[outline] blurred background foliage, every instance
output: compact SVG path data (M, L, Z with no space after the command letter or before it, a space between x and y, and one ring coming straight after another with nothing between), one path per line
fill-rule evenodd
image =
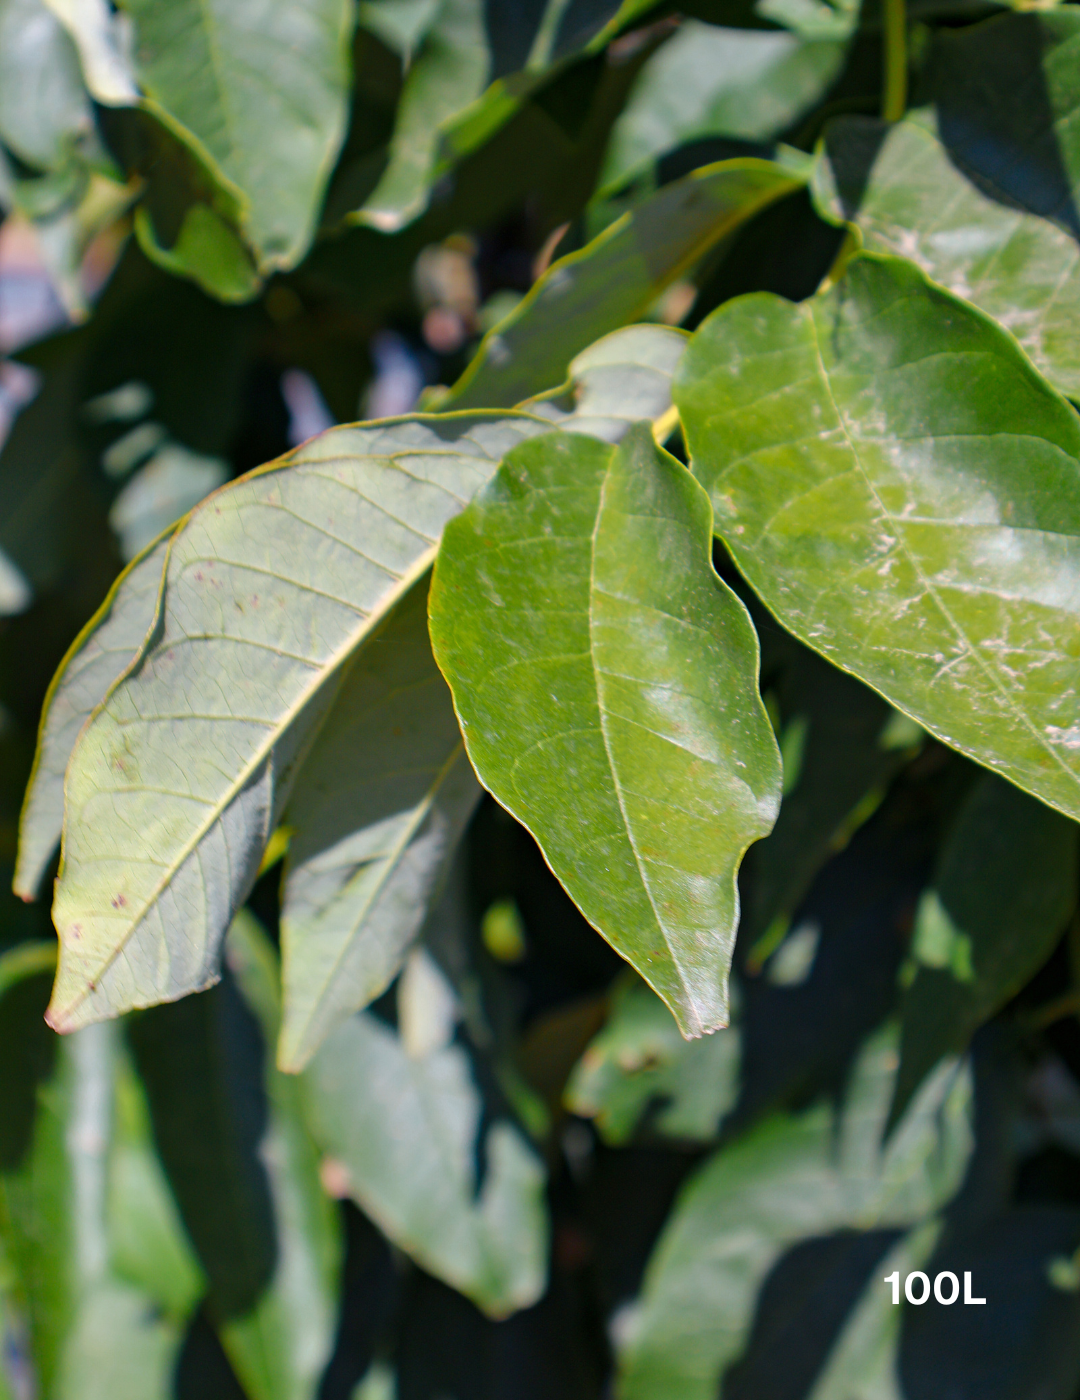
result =
M477 810L442 898L391 991L345 1025L309 1072L287 1077L272 1064L279 1010L277 849L229 936L224 980L211 991L58 1039L42 1022L56 952L47 907L0 893L0 1395L6 1400L346 1400L714 1400L1076 1400L1080 1382L1080 971L1075 827L938 743L775 624L718 551L717 567L750 606L763 642L761 685L784 755L785 798L777 828L745 861L732 1028L686 1043L666 1008L582 919L523 830L488 797ZM48 679L123 564L209 491L333 424L447 402L516 403L515 366L551 362L550 388L583 346L631 319L695 327L714 306L747 290L807 297L831 268L845 236L805 181L827 119L878 116L882 101L882 12L842 0L358 0L0 0L0 861L12 882L18 817ZM1001 11L978 0L913 0L907 33L912 100L941 102L939 42ZM883 1275L915 1268L973 1270L985 1308L891 1307ZM771 183L728 204L689 172L740 155L773 160ZM978 104L960 110L990 163L1008 102ZM996 33L1000 62L1038 64L1024 28ZM517 308L562 299L542 340ZM946 906L982 932L976 947L951 944Z

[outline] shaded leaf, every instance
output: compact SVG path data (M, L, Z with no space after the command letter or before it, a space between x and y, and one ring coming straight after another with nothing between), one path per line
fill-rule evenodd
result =
M4 0L0 7L0 139L26 164L43 170L61 167L73 157L75 144L94 128L90 101L82 82L77 53L66 31L42 0Z
M772 1117L737 1142L718 1151L681 1193L649 1265L638 1315L621 1360L620 1400L713 1400L723 1371L740 1355L749 1333L759 1287L780 1255L798 1240L846 1228L865 1230L909 1226L941 1207L959 1185L971 1147L969 1077L944 1065L919 1097L885 1150L880 1143L895 1071L897 1038L888 1030L868 1042L853 1073L838 1122L834 1110L823 1103L796 1117Z
M1080 733L1074 721L1076 605L1069 581L1080 560L1080 425L1072 408L1037 375L1009 335L901 260L864 254L853 260L841 285L797 307L767 294L741 298L713 313L692 339L675 387L696 473L710 492L720 533L742 572L782 623L830 660L865 680L934 734L1068 813L1080 813Z
M32 1142L20 1165L0 1175L0 1238L7 1267L8 1308L26 1324L30 1364L43 1393L73 1400L167 1400L184 1307L190 1306L190 1290L161 1289L163 1261L156 1261L148 1278L130 1278L116 1245L127 1229L143 1230L161 1201L159 1177L146 1141L116 1109L118 1091L131 1080L117 1052L115 1027L92 1027L60 1046L55 1075L40 1089ZM135 1198L117 1197L114 1190L118 1163L136 1160L150 1191ZM167 1243L182 1252L184 1245L173 1236ZM167 1310L170 1300L182 1310L179 1314Z
M942 1056L964 1050L975 1030L1018 992L1048 959L1077 900L1078 826L994 776L985 775L970 794L943 849L932 886L921 897L912 939L913 978L904 996L901 1058L891 1119L899 1117L917 1086Z
M432 656L427 626L427 579L411 589L376 633L348 677L306 763L284 820L295 829L287 860L282 913L285 1014L279 1057L283 1069L300 1070L338 1021L372 1001L389 985L417 933L480 792L464 750L449 691Z
M53 678L43 706L34 768L29 782L20 823L19 848L14 889L24 900L35 897L60 837L63 819L63 782L67 762L80 730L121 674L133 662L152 629L159 598L169 535L154 543L119 576L102 605L76 638Z
M739 1040L736 1028L686 1042L666 1005L645 985L636 979L618 988L607 1023L589 1045L572 1074L563 1097L570 1112L592 1119L605 1143L618 1147L631 1139L648 1114L648 1129L665 1136L691 1141L708 1141L716 1136L723 1117L734 1105L738 1092Z
M601 175L601 187L618 186L645 170L659 157L688 142L710 137L727 137L759 142L772 141L820 99L842 68L846 45L835 41L814 42L780 31L729 29L685 19L676 33L647 61L614 128Z
M661 189L625 214L584 248L555 262L534 285L522 302L485 336L474 358L442 406L511 405L564 380L571 357L618 325L639 319L665 288L727 234L767 204L805 183L799 171L752 158L706 167Z
M436 657L450 683L469 755L482 782L536 837L548 861L584 914L669 1004L685 1035L700 1034L727 1021L727 968L738 917L735 871L748 844L770 828L778 804L780 763L756 687L757 644L744 608L714 574L708 557L709 515L706 499L680 464L657 449L647 428L637 427L616 450L568 433L523 445L510 454L489 488L446 532L431 587L431 634Z
M343 1187L397 1246L496 1318L536 1302L545 1287L547 1237L543 1166L516 1126L502 1116L491 1122L471 1071L469 1055L462 1043L442 1041L411 1057L398 1033L368 1011L339 1024L306 1071L303 1080L312 1132L341 1174Z
M50 1016L62 1027L178 996L214 982L221 937L252 884L301 758L332 703L342 669L390 608L429 567L442 526L489 476L510 444L550 426L531 416L414 418L377 426L332 429L274 464L221 490L190 514L172 543L165 574L162 613L156 639L84 730L68 765L63 866L53 915L61 936L60 968Z
M914 260L931 278L980 307L1013 332L1038 367L1064 393L1080 395L1080 275L1078 194L1080 190L1080 140L1076 118L1080 108L1080 16L1067 7L1049 13L1006 15L971 28L939 33L932 72L935 107L920 109L890 128L864 118L844 118L830 125L814 183L819 205L833 217L853 218L870 249L901 254Z
M240 197L243 231L263 272L296 264L310 243L323 190L344 133L348 88L348 47L354 15L345 0L317 0L299 7L284 0L257 6L245 0L214 0L214 4L129 0L124 9L134 22L136 74L152 112L216 167Z

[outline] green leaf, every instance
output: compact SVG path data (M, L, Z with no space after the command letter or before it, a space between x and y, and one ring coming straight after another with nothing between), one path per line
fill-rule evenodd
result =
M266 842L276 826L299 762L332 704L342 670L394 604L430 566L441 527L489 477L509 445L550 426L528 415L463 415L407 419L376 426L336 428L211 497L188 516L169 548L159 629L152 644L83 731L68 765L63 863L53 912L62 947L50 1023L67 1030L89 1020L182 995L216 981L219 942L256 876Z
M757 690L757 643L745 609L714 574L709 558L710 514L705 496L681 466L655 446L647 428L640 425L616 450L568 433L523 445L510 454L486 493L446 530L429 603L434 653L451 686L469 755L482 782L535 835L550 865L584 914L667 1002L685 1035L697 1035L727 1022L727 967L738 919L736 869L748 844L769 830L778 807L780 776L777 750Z
M269 1126L259 1153L268 1166L278 1242L277 1263L268 1287L249 1317L229 1320L220 1327L223 1345L252 1400L313 1400L333 1347L342 1246L339 1212L321 1186L317 1151L306 1127L300 1082L273 1069L272 1050L280 1027L280 979L276 955L264 931L247 911L241 911L228 934L227 958L242 991L259 1018L266 1048L265 1079L270 1108Z
M68 33L41 0L2 0L0 7L0 140L26 164L44 170L60 168L72 158L74 145L93 130L93 116L88 96L82 82L78 57Z
M155 1260L149 1278L130 1277L120 1244L126 1232L145 1230L161 1197L154 1200L155 1168L148 1144L116 1110L119 1089L130 1082L130 1074L117 1052L115 1027L92 1027L61 1045L55 1071L40 1088L32 1138L22 1158L0 1173L0 1240L8 1277L4 1281L9 1313L26 1325L31 1365L43 1394L73 1400L168 1400L185 1310L192 1301L191 1291L158 1287L169 1261ZM136 1159L151 1192L129 1198L116 1195L117 1173ZM166 1242L172 1261L183 1247L166 1220ZM22 986L37 993L39 1013L45 987ZM6 1018L14 993L8 992L2 1015Z
M772 141L820 99L844 65L845 45L837 41L813 42L779 31L730 29L685 19L675 34L647 61L613 130L600 179L601 188L612 188L647 170L657 158L690 141L711 137L728 137L760 142Z
M490 58L485 37L482 0L440 0L418 56L412 62L398 108L394 132L389 149L389 165L356 218L388 233L400 229L425 209L439 151L442 126L479 97L487 82Z
M261 273L292 266L303 256L312 237L324 188L344 134L349 83L348 50L354 13L346 0L313 0L301 6L278 0L266 5L244 0L127 0L124 9L134 22L136 74L150 110L214 166L241 197L243 234L254 250Z
M850 1079L841 1113L822 1103L797 1117L771 1117L733 1145L719 1149L684 1190L668 1220L649 1265L632 1334L620 1360L619 1400L714 1400L724 1371L740 1354L748 1336L759 1287L780 1255L798 1240L844 1228L867 1229L913 1225L940 1208L959 1186L971 1148L969 1075L944 1065L926 1086L886 1148L880 1143L896 1066L896 1036L890 1029L867 1042Z
M339 1020L371 1002L390 984L418 930L481 791L465 754L449 691L432 656L427 626L427 579L410 590L375 635L349 676L305 766L284 821L295 829L287 860L282 913L285 1016L278 1061L286 1070L300 1070Z
M1075 249L1080 234L1075 204L1080 193L1080 66L1080 15L1067 7L1049 13L1007 15L968 29L939 33L932 72L936 107L919 110L890 128L864 118L844 118L830 125L814 182L818 204L829 217L854 219L869 249L901 254L914 260L931 278L980 307L1015 334L1038 368L1065 394L1080 396L1080 274Z
M137 101L138 93L131 65L125 52L126 40L123 15L114 13L106 0L45 0L46 4L67 28L77 46L86 84L96 100L106 106L125 105Z
M312 1400L331 1349L334 1324L334 1290L340 1258L338 1213L319 1185L317 1155L301 1119L297 1082L274 1071L269 1051L277 1031L277 968L265 937L249 915L241 913L228 934L228 963L259 1022L257 1026L231 980L203 995L145 1013L131 1022L129 1032L148 1094L159 1148L184 1221L209 1280L207 1307L229 1359L252 1400Z
M432 657L426 621L427 576L418 580L389 615L349 675L302 771L283 820L294 832L287 860L282 918L286 1012L278 1059L283 1069L300 1069L339 1019L367 1005L388 986L419 929L479 792L461 740L449 692ZM619 439L633 420L662 418L669 410L672 373L685 344L685 333L658 326L639 326L616 331L572 361L570 384L522 407L555 424L609 440Z
M504 1117L487 1118L464 1045L444 1039L408 1048L402 1037L369 1011L341 1023L316 1056L302 1078L312 1131L325 1152L329 1154L347 1192L399 1248L496 1318L535 1303L545 1288L547 1234L544 1167L517 1127ZM431 977L442 979L431 963Z
M675 387L695 470L713 499L717 530L759 596L789 629L832 661L862 678L937 736L1069 814L1080 814L1080 739L1072 699L1077 677L1076 604L1070 582L1080 563L1080 425L1072 408L1036 374L1014 340L982 314L927 281L913 264L865 253L853 260L841 285L798 306L763 293L740 298L708 317L691 342Z
M898 1117L923 1079L942 1056L964 1050L975 1030L1025 986L1052 953L1077 899L1078 827L1061 815L994 777L986 774L969 795L946 842L932 886L921 897L912 940L913 978L904 995L901 1057L892 1120Z
M62 831L64 773L74 744L85 723L119 677L131 665L152 630L158 605L164 564L171 535L166 535L147 548L117 579L100 608L76 638L54 676L43 705L35 760L21 816L14 892L25 899L35 898Z
M941 1230L940 1220L931 1219L908 1232L879 1263L868 1280L861 1296L849 1315L806 1400L903 1400L898 1367L898 1352L903 1314L902 1306L893 1306L891 1288L883 1285L883 1280L896 1270L904 1280L911 1271L925 1269Z
M485 336L477 354L442 405L448 408L515 404L564 380L571 357L615 327L641 318L664 289L721 239L768 204L804 184L801 173L764 160L742 159L705 167L665 187L629 211L585 247L553 263L514 310Z
M644 984L635 978L618 988L608 1021L588 1047L572 1073L563 1098L570 1112L593 1120L604 1142L620 1147L632 1138L649 1108L658 1109L649 1119L648 1128L664 1136L689 1141L708 1141L716 1136L723 1117L734 1105L738 1093L739 1037L735 1028L686 1042L666 1005Z

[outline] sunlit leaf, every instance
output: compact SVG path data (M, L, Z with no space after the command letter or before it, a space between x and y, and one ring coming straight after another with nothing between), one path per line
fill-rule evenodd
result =
M865 254L854 259L841 285L799 306L765 294L739 298L711 315L691 342L675 387L696 473L713 498L717 530L762 600L806 643L865 680L934 734L1069 814L1080 814L1080 737L1074 706L1078 675L1076 580L1080 566L1080 424L1073 409L1037 375L1009 335L902 260Z
M215 981L220 940L254 879L301 759L333 702L343 669L395 603L430 566L442 527L491 475L509 446L552 426L536 416L506 414L421 417L378 425L332 429L280 460L212 496L189 515L170 547L156 639L82 732L67 771L64 855L53 915L61 937L60 968L50 1016L58 1029L181 995Z
M54 677L43 707L35 765L27 791L21 821L15 892L25 898L34 898L60 837L63 820L63 780L67 762L79 732L114 683L135 658L152 628L158 603L169 536L154 543L121 574L100 608L76 639Z
M340 1018L366 1005L389 984L417 932L480 791L463 748L449 693L431 654L426 617L427 577L416 582L388 618L348 678L300 776L284 820L295 832L287 862L282 918L285 994L284 1030L278 1056L283 1067L299 1069ZM639 326L616 331L572 361L569 385L521 406L559 426L616 441L633 421L661 419L669 410L672 373L686 341L684 333L661 326Z
M870 249L911 257L931 278L983 309L1014 333L1036 364L1062 392L1080 395L1080 279L1078 199L1080 192L1080 78L1080 14L1065 6L1049 13L1006 15L982 25L938 34L933 71L934 107L922 108L890 128L866 118L843 118L830 125L815 182L818 201L830 216L853 218Z
M241 0L215 0L209 5L173 0L129 0L124 9L134 22L136 75L154 113L208 157L241 197L243 230L263 271L291 266L302 256L311 237L325 183L343 137L347 110L348 50L353 14L345 0L315 0L301 6L278 0L268 5Z
M511 453L488 490L446 531L431 589L431 632L436 658L450 682L470 758L484 785L536 836L546 858L584 914L667 1001L685 1034L700 1034L727 1022L727 971L738 914L735 873L747 845L770 828L778 805L780 775L777 751L756 687L757 643L743 607L715 575L709 559L710 512L694 480L639 426L615 450L569 433L543 439Z

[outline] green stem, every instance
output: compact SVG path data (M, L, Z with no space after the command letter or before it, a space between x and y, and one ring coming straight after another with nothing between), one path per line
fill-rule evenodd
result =
M905 0L884 0L884 16L885 66L882 117L886 122L896 122L903 116L907 101L907 35Z

